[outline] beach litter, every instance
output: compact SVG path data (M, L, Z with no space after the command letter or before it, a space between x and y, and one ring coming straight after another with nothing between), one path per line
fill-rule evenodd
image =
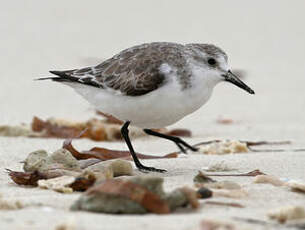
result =
M93 118L86 121L73 121L65 119L53 118L49 118L44 120L35 116L32 120L31 124L24 124L12 126L10 125L0 125L0 136L13 137L17 137L22 136L26 137L51 138L87 138L96 141L113 141L122 140L121 131L121 124L113 119L105 118L107 119L101 119ZM178 129L168 130L164 128L162 129L158 129L157 131L164 134L185 137L189 137L192 135L190 130L184 129ZM146 136L142 129L135 127L130 127L129 133L130 137L135 138Z
M197 209L199 205L197 198L196 191L186 187L179 188L169 193L165 193L163 189L163 178L157 177L143 176L141 177L135 177L128 179L115 179L107 180L97 184L86 191L71 207L72 210L79 210L95 212L110 213L116 214L123 213L127 214L135 213L142 214L147 213L166 214L172 212L180 207L185 207L189 204L192 208Z

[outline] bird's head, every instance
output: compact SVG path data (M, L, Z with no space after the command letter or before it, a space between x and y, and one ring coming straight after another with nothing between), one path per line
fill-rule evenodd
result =
M211 84L216 85L218 82L225 81L229 82L235 85L251 94L254 94L254 91L237 77L230 69L228 63L228 58L225 52L219 48L213 45L209 44L187 44L186 46L190 51L193 61L196 67L199 70L204 73L204 76Z

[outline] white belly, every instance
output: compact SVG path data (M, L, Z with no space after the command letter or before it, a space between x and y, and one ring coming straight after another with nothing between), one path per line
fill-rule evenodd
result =
M174 123L201 107L209 98L212 92L212 89L196 85L191 88L181 91L181 87L178 83L173 81L163 86L156 90L142 96L132 96L116 95L112 92L101 88L89 87L84 85L71 83L69 85L71 86L80 94L100 111L110 114L123 121L131 121L132 125L142 128L160 128L165 127Z

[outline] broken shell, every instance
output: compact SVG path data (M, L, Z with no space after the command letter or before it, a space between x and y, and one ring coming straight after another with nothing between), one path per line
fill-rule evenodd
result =
M275 210L269 211L267 215L272 219L276 219L277 221L281 223L285 223L288 220L301 219L305 218L305 210L303 207L299 206L286 206L288 207L283 207Z
M274 176L266 175L259 175L254 178L253 183L260 183L271 184L275 186L281 186L285 185L285 182L282 181L278 178Z
M243 143L239 141L232 141L226 140L228 141L215 142L202 146L199 147L199 149L198 153L209 154L220 155L224 154L239 153L245 153L249 152L249 150L246 143Z
M38 182L38 186L43 189L48 189L63 193L72 193L73 191L73 189L69 187L68 186L72 184L75 181L75 177L69 176L61 176L63 177L52 178L54 179L40 180Z

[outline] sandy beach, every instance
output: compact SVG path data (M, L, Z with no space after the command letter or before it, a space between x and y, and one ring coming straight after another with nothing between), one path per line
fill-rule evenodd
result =
M285 148L285 152L266 152L219 155L187 154L175 159L145 160L145 164L169 170L163 174L154 174L164 177L164 185L166 192L185 185L193 186L193 178L198 171L221 162L239 172L248 172L256 169L276 177L305 181L305 153L291 151L297 148L305 148L305 95L304 91L305 77L305 52L304 1L257 1L253 2L237 1L190 1L186 2L160 1L97 1L83 2L54 0L46 2L30 0L21 2L4 2L0 10L1 51L0 60L0 125L16 125L30 122L34 115L44 118L54 117L75 120L84 120L95 116L94 108L71 89L57 83L32 81L37 77L48 76L48 70L75 68L97 64L125 48L141 43L155 41L167 41L183 43L215 43L227 52L232 69L244 71L244 79L255 91L256 95L250 95L232 85L223 83L216 87L212 97L206 105L169 128L186 128L192 131L194 137L185 139L191 144L214 139L261 141L291 141L291 145L263 147L272 149ZM0 230L47 229L53 230L62 223L71 223L77 230L96 229L171 229L196 230L203 219L230 221L239 229L286 229L267 217L267 211L287 205L298 205L305 208L305 195L268 184L253 184L253 177L217 177L216 180L229 180L239 183L250 195L244 199L211 198L216 201L235 202L241 203L245 208L224 207L202 204L199 210L182 209L169 215L114 215L83 212L70 212L69 208L81 193L63 194L52 191L18 186L11 181L6 172L6 168L18 171L22 169L21 163L29 153L38 149L44 149L51 153L62 146L63 139L52 139L0 137L0 194L2 198L11 201L19 201L28 207L17 210L0 210ZM176 145L150 136L134 140L133 144L138 152L159 155L176 151ZM94 146L128 150L124 142L98 142L82 139L73 142L80 149L88 149ZM271 225L252 224L236 220L236 217L267 221ZM233 119L233 124L220 124L216 121L223 118Z

